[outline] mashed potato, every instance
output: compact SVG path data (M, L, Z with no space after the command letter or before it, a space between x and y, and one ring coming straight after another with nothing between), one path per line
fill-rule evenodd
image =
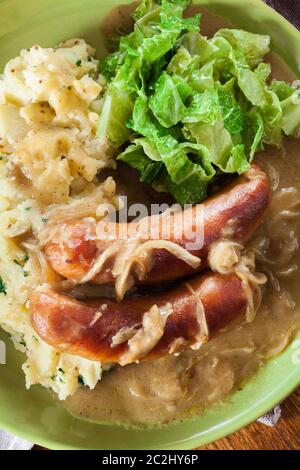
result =
M95 136L99 120L103 88L103 81L98 73L98 61L91 57L95 51L82 40L76 39L65 42L56 49L44 49L38 46L22 51L19 57L12 59L6 66L0 81L0 153L9 156L11 161L20 167L25 177L30 181L33 193L46 204L66 202L70 192L80 181L82 184L92 182L99 170L114 165L114 161L105 141Z
M97 175L101 169L115 165L113 157L106 142L96 137L96 132L105 84L98 72L98 62L93 58L94 50L81 39L74 39L64 43L55 49L46 49L36 46L22 52L8 63L0 80L0 288L0 326L9 333L17 349L27 354L27 359L23 366L27 388L34 384L40 384L55 391L62 400L75 391L80 383L93 388L101 377L102 369L100 363L61 353L41 340L31 327L27 305L30 290L44 282L41 269L37 269L36 256L26 247L44 225L48 213L55 218L62 214L82 214L86 216L96 215L99 204L117 204L114 181L111 177L102 183L98 182Z

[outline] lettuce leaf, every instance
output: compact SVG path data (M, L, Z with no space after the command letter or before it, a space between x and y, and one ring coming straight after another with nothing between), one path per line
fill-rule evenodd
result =
M282 113L283 111L282 128L286 135L291 136L296 136L300 128L300 90L295 90L292 95L287 98L281 102Z
M186 112L186 108L181 97L182 93L179 92L178 88L172 79L172 77L165 72L163 72L157 81L154 88L154 92L149 101L149 106L159 123L164 127L169 128L179 123L183 118Z
M226 164L226 166L224 172L229 173L236 173L241 174L248 170L250 166L250 165L245 154L245 147L243 144L239 144L233 147L229 158Z
M100 124L97 130L97 136L103 139L107 139L117 148L129 140L131 133L124 124L131 116L134 105L134 102L129 93L124 90L112 87L111 87L105 96L101 117Z
M127 163L132 167L138 170L142 173L144 172L149 164L151 164L151 159L147 157L147 156L144 151L142 145L134 144L132 144L127 147L125 151L118 156L118 159Z
M277 96L280 101L283 101L288 98L295 92L295 88L291 85L283 81L275 80L274 78L271 83L271 87L270 85L271 90L275 92Z
M166 137L157 141L157 146L161 156L162 160L166 167L172 181L177 184L180 184L189 179L193 174L197 173L203 182L207 184L215 174L215 171L211 163L209 153L205 146L200 144L182 143L178 143L174 138Z
M220 29L216 34L216 35L224 38L230 43L233 48L243 52L248 65L251 69L255 67L262 61L264 56L269 52L270 41L270 37L266 35L261 35L248 32L242 30L232 29Z
M203 200L207 197L207 183L203 182L200 173L194 173L191 177L180 184L176 184L172 181L170 177L166 176L165 183L167 189L177 202L182 205L187 204L193 204Z
M234 146L231 135L225 128L222 120L219 120L213 125L206 123L199 123L187 124L185 127L185 135L198 144L205 146L208 149L210 157L212 163L223 172L227 172L227 164Z
M300 101L299 90L287 83L276 80L270 81L271 65L263 61L270 48L270 37L236 29L221 29L211 39L200 35L200 16L185 18L184 9L190 4L190 0L143 0L133 15L135 22L133 32L120 38L118 49L103 61L100 68L108 83L97 135L110 141L120 152L119 158L140 172L142 181L170 192L180 204L198 202L205 198L210 185L220 173L241 174L247 170L256 153L264 148L265 144L280 146L284 134L295 136L300 129Z
M260 113L256 110L252 110L252 111L248 113L245 117L245 124L244 131L243 140L245 144L245 152L250 155L249 161L252 162L253 159L256 152L263 149L263 146L262 142L264 130L264 124L263 119Z
M225 128L232 134L238 134L243 131L244 125L244 119L241 107L237 101L235 97L233 89L234 81L230 81L232 82L227 82L226 86L221 86L217 88L219 102L221 110L223 120Z
M170 2L163 0L160 8L155 2L147 1L140 6L140 10L135 14L138 19L140 14L147 12L136 23L134 31L120 41L120 51L114 54L111 58L107 58L102 65L102 72L107 74L108 79L115 76L109 85L103 108L100 125L97 134L100 137L109 139L117 148L123 145L129 138L131 134L126 125L133 111L135 101L145 86L145 82L151 74L151 66L165 56L175 45L180 35L190 31L199 31L200 15L186 19L182 18L183 12L182 6L187 2Z
M296 136L299 130L300 126L300 90L289 84L285 82L281 81L273 80L271 84L272 89L278 98L282 111L282 128L285 134L289 136Z
M135 21L137 22L141 19L145 17L149 12L152 13L156 10L160 10L158 6L159 2L158 1L150 0L142 0L142 1L139 6L134 12L132 15Z
M186 109L185 113L183 113L181 121L184 123L201 122L212 124L216 122L220 115L219 100L217 91L213 89L212 90L208 89L201 93L195 93L192 98L190 106Z

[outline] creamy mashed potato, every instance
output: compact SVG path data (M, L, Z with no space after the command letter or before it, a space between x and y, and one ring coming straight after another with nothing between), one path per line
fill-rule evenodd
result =
M96 130L99 123L99 114L104 86L103 78L98 74L98 61L93 58L94 50L82 40L74 39L64 43L56 49L44 49L36 45L30 49L21 51L20 56L13 59L7 64L0 80L0 153L10 156L10 161L19 166L25 176L30 180L33 192L46 204L67 202L71 189L80 183L81 187L86 183L92 182L98 171L114 164L106 142L96 137Z
M112 155L106 142L96 137L96 131L105 83L98 73L98 61L93 58L94 50L81 39L71 39L55 49L45 49L36 45L30 49L21 51L20 55L9 62L0 78L0 279L0 326L9 333L17 349L27 354L27 359L23 366L27 388L34 384L40 384L55 391L62 400L75 391L79 383L93 388L101 377L101 364L59 352L41 340L31 327L27 305L29 292L46 280L41 260L28 248L34 235L40 232L49 214L53 218L69 214L90 216L95 214L98 206L102 204L117 204L114 181L110 178L100 184L96 177L100 170L114 165ZM79 195L84 197L85 202L82 207Z

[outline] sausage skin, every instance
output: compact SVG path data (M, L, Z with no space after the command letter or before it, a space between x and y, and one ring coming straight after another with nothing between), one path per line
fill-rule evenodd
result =
M184 261L165 249L153 249L151 267L142 278L132 269L136 284L152 284L175 280L203 270L207 267L207 259L211 245L225 236L226 228L229 233L228 238L242 244L246 243L261 222L269 203L270 197L269 183L267 175L254 163L248 171L239 177L232 183L202 203L204 210L204 216L199 223L196 214L196 206L186 209L184 216L190 227L191 233L197 233L197 229L204 230L203 239L199 245L195 244L192 249L187 248L192 239L186 239L184 233L172 233L168 240L173 242L188 250L193 255L201 259L201 265L195 269ZM48 242L45 246L45 255L54 270L64 277L79 284L89 271L98 257L117 240L111 233L126 233L119 224L107 223L107 239L97 237L97 222L92 220L74 220L55 226ZM115 278L113 272L113 260L109 259L92 281L98 284L114 284ZM172 224L175 229L179 226L178 215L174 214ZM167 239L161 233L155 240ZM151 239L150 232L147 239ZM133 224L122 224L129 226Z
M124 300L120 303L116 301L102 298L84 301L78 301L66 295L59 294L50 289L37 289L31 294L30 303L30 310L32 326L38 334L45 342L62 351L92 360L125 364L139 360L152 360L193 347L195 348L215 336L223 329L241 320L246 311L248 303L244 287L241 280L234 274L223 275L216 273L209 272L206 274L198 276L170 291L160 294L137 297ZM150 311L155 304L160 310L168 306L170 311L160 337L150 350L144 355L135 357L134 361L124 362L124 358L130 347L128 338L115 345L113 339L121 331L127 331L134 328L131 336L141 330L145 313ZM199 321L198 311L199 305L203 307L202 311L205 315L206 325Z

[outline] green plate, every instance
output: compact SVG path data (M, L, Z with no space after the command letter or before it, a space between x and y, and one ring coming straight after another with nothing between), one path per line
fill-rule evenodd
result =
M7 345L7 365L0 365L0 427L31 441L52 449L188 449L202 445L225 436L252 422L286 397L300 384L300 335L281 356L270 361L245 388L220 405L209 409L204 415L191 422L174 425L158 430L127 430L118 427L93 424L72 417L41 386L35 386L29 391L25 390L23 373L20 368L23 358L21 354L16 352L5 334L1 332L0 337ZM20 50L37 43L43 46L52 46L65 39L76 36L83 37L96 47L99 55L103 53L100 38L100 21L111 8L117 5L129 3L125 0L0 0L0 69L11 58L18 54ZM300 79L300 33L279 15L259 0L200 0L196 2L206 7L211 11L227 18L238 27L271 35L273 49L281 55Z

